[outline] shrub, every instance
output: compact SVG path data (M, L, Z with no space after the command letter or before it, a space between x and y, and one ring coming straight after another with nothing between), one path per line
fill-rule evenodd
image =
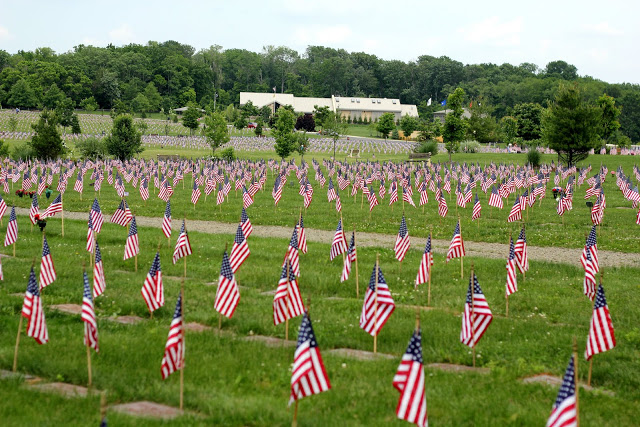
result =
M391 139L398 140L400 139L400 137L397 129L394 129L391 134Z
M78 150L82 158L97 159L103 159L106 155L106 147L104 139L94 138L96 137L92 137L81 140L76 143L76 147Z
M31 146L26 143L16 144L12 153L12 158L15 160L25 160L35 157Z
M469 153L476 153L478 152L480 148L480 144L476 141L471 141L467 140L469 141L463 141L460 145L460 152Z
M438 142L434 140L430 140L428 141L424 141L417 145L415 149L414 148L414 152L419 153L431 153L432 157L438 154Z
M530 150L527 154L527 160L529 164L535 168L539 167L540 165L541 160L541 156L540 152L535 149L536 148Z
M0 157L8 157L9 155L9 147L7 143L5 143L1 138L0 140Z
M227 148L220 151L220 157L224 160L228 161L232 161L236 158L234 150L231 146Z

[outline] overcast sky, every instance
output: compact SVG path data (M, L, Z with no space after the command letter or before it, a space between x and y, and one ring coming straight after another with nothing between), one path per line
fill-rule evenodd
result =
M403 1L354 0L202 1L183 0L127 1L114 0L101 2L70 0L0 0L0 48L12 53L48 46L60 54L81 43L99 46L174 40L200 49L215 44L228 48L242 48L258 52L266 45L285 45L303 53L307 45L320 45L370 53L385 59L414 60L420 55L447 56L465 63L513 63L532 62L543 68L550 61L562 59L576 66L580 75L587 75L610 82L640 83L640 1L636 0L541 0L520 2L516 0L452 1L407 0Z

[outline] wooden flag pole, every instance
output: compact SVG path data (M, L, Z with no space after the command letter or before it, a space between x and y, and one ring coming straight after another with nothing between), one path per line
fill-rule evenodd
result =
M287 294L287 300L285 300L285 304L287 311L287 316L285 320L285 342L283 342L283 347L286 341L288 341L289 323L290 311L289 313L290 285L290 261L287 252L286 259L286 277L287 291L286 296Z
M427 307L431 306L430 305L431 295L431 273L432 265L429 264L431 264L429 261L428 269L429 267L428 276L428 298ZM432 232L430 229L429 238L431 241ZM433 252L429 255L432 257L433 256Z
M106 391L102 391L101 396L100 409L101 421L104 421L105 419L106 414L107 410L106 399ZM106 426L106 421L105 424Z
M374 299L374 327L373 325L374 334L373 353L376 354L377 352L377 339L378 331L377 327L378 319L377 320L378 314L378 305L377 292L378 288L379 266L379 254L376 254L375 276Z
M526 271L523 271L523 284L527 283L526 282ZM523 231L524 229L526 234L526 228L525 228L526 226L527 225L523 224Z
M472 261L470 277L471 285L471 308L470 325L472 336L472 350L473 366L475 369L476 363L476 355L475 348L476 344L475 337L475 333L474 310L474 302L475 284L473 283L474 271L474 265Z
M87 340L86 347L87 359L88 379L88 388L90 391L92 384L92 371L91 360L90 345L88 341ZM83 261L83 271L86 275L86 269ZM94 241L95 243L95 238Z
M579 426L579 385L578 366L577 347L577 343L575 335L573 338L573 347L574 369L574 375L575 397L576 421L576 425Z
M359 282L358 265L357 244L357 238L355 232L355 225L353 230L354 234L354 251L356 254L355 264L356 282L356 298L359 298Z
M13 367L12 371L15 372L17 371L18 351L19 347L20 337L24 318L21 313L20 316L18 331L17 335L15 348L14 353Z
M64 239L64 211L62 208L61 213L61 234ZM62 198L63 200L63 193L60 193L61 199L61 205L63 208ZM15 254L14 255L15 257Z
M183 346L182 344L183 351L182 366L180 369L180 388L179 409L183 411L184 377L184 372L185 362L184 357L186 345L185 340L185 334L183 329L182 337L183 341ZM184 305L184 283L186 276L186 255L185 258L185 274L183 277L181 287L181 302L182 322L184 326L186 324L185 320Z
M460 258L461 280L464 276L463 275L463 260L464 256L461 256ZM462 243L463 240L462 236L461 227L460 216L458 216L458 220L460 235L460 239Z
M592 371L593 361L593 354L590 359L588 374L587 385L590 386L591 384ZM600 285L602 285L603 279L603 273L601 270L600 275ZM594 307L595 305L595 297L594 299Z
M292 423L292 427L297 427L297 423L298 407L298 402L299 402L296 398L294 409L294 413Z

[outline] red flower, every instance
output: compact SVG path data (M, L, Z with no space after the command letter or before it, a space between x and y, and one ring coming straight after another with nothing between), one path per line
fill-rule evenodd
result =
M34 218L36 221L40 220L40 216L39 214L35 214L34 217Z

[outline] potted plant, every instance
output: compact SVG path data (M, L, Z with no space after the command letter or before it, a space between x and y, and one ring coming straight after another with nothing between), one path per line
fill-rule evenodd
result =
M41 218L40 214L35 214L34 217L35 221L36 219L36 223L40 228L41 232L43 232L45 227L46 227L47 223L46 219Z
M45 195L48 200L52 194L52 191L49 185L46 185L45 188Z
M24 196L25 192L24 190L20 189L18 191L17 189L15 193L18 197L22 198Z

